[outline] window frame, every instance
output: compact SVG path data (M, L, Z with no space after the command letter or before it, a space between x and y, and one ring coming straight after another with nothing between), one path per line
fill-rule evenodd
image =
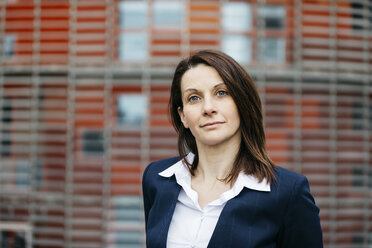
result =
M116 98L116 123L118 126L126 128L126 127L131 128L141 128L147 124L149 113L148 114L149 103L148 105L149 100L147 96L141 92L132 92L128 93L122 93L117 95ZM142 98L140 100L141 102L135 105L138 106L138 104L143 104L143 112L139 114L144 116L140 116L141 122L139 123L134 122L130 122L126 123L124 119L120 116L120 104L125 104L124 100L120 100L125 98L126 97L132 98L134 97L138 97ZM138 111L135 112L139 113Z
M116 50L117 48L116 57L119 62L126 63L143 63L149 59L149 40L147 32L148 26L148 5L146 1L122 0L117 3L116 7L117 7L118 22L117 24L118 30L116 35L117 43ZM143 12L143 25L136 26L138 25L132 25L126 26L125 21L125 5L126 3L128 7L131 4L142 4L144 9ZM143 46L137 49L129 48L125 48L125 43L126 35L142 35L144 47ZM136 58L132 55L127 56L126 49L133 52L131 54L141 54L141 56ZM136 8L135 6L131 7Z
M222 29L221 50L226 52L223 42L225 36L239 36L237 35L248 37L251 41L251 45L249 54L251 54L251 58L250 61L237 61L244 65L256 65L274 67L285 67L289 65L289 56L288 52L290 51L289 46L290 34L288 24L288 19L287 17L289 9L283 4L275 3L269 3L262 5L255 3L244 2L236 1L230 1L223 4L234 4L238 3L243 4L247 4L251 12L250 16L251 20L250 22L252 26L250 29L242 30L230 30L224 29L224 25L223 14L221 21L222 25ZM259 20L259 16L260 8L274 8L279 7L278 12L283 12L282 28L278 29L266 28L267 27L259 28L263 25L261 20ZM262 49L259 41L263 39L269 39L267 40L278 39L280 43L284 43L283 45L279 45L277 49L279 55L282 49L284 51L284 55L280 55L280 59L276 61L266 61L266 59L262 60L260 57L260 50Z

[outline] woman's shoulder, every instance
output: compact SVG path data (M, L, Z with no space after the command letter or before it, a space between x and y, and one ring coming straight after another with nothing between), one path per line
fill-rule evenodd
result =
M278 166L276 168L276 180L274 183L275 187L282 190L288 189L286 190L291 191L297 189L295 188L306 186L304 187L308 187L308 181L306 177L306 176L288 169Z
M277 178L284 178L286 180L296 180L305 178L305 176L301 174L285 168L280 166L276 166L275 170Z

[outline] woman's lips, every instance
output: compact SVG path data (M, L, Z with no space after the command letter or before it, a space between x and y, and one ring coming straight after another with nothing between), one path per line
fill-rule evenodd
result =
M212 128L224 123L225 122L211 122L201 125L202 128Z

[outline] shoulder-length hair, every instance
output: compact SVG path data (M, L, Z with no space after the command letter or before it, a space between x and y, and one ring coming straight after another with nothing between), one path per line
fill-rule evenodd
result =
M260 97L253 81L249 75L234 59L222 52L214 50L202 50L180 61L175 70L172 83L169 104L170 117L173 125L178 134L178 150L180 156L188 166L191 174L193 175L197 167L199 160L196 142L194 137L189 129L184 127L178 113L178 108L183 109L182 95L181 90L181 81L185 72L199 64L203 64L213 67L219 73L236 105L240 116L240 127L242 138L240 148L236 156L235 161L231 170L227 177L222 180L228 183L234 182L241 171L254 176L261 182L265 178L269 184L275 180L275 165L268 156L265 144L265 137ZM195 154L193 162L189 163L185 158L189 151Z

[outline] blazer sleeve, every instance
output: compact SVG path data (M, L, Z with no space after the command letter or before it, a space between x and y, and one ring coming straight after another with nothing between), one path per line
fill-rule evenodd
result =
M323 248L323 243L322 232L320 224L319 209L315 204L315 202L310 192L309 183L305 176L300 176L298 180L296 181L292 191L285 215L284 214L283 224L279 233L278 242L278 247L283 248Z

